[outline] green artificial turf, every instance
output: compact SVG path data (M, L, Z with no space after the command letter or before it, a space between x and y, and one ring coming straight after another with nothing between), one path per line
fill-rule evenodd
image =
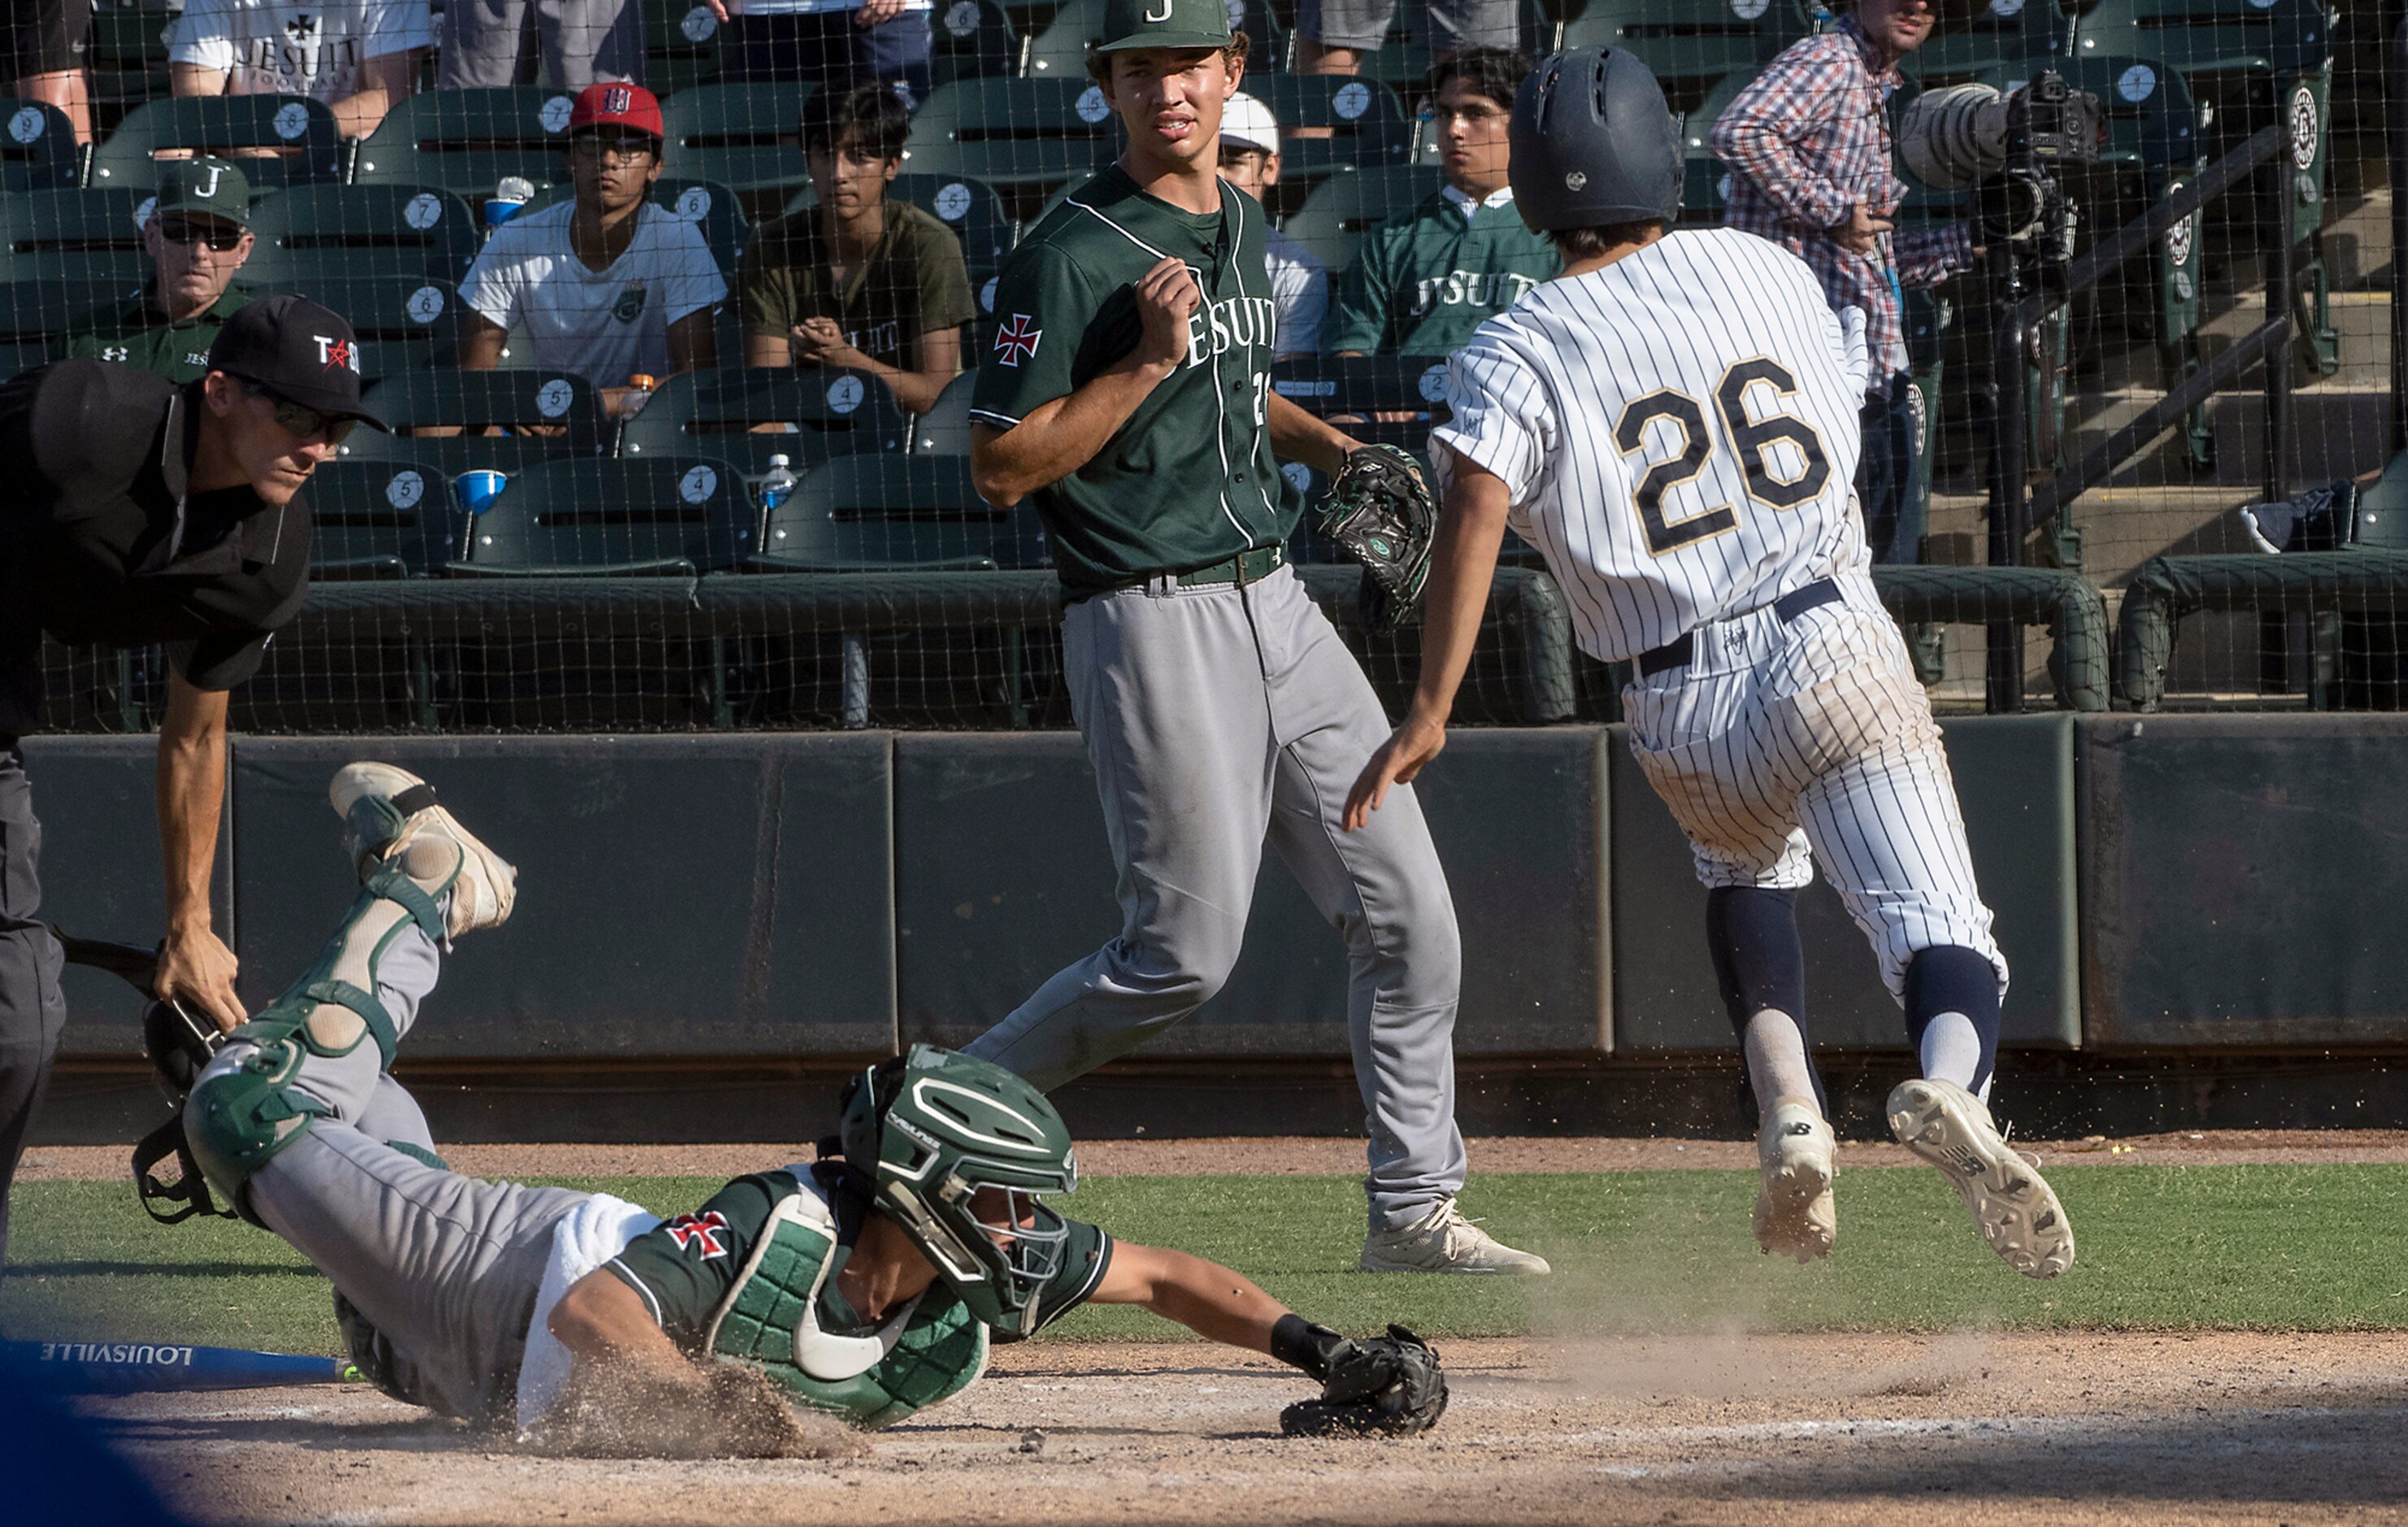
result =
M2078 1232L2079 1265L2046 1285L2017 1277L1979 1243L1963 1210L1936 1174L1920 1169L1842 1171L1839 1251L1805 1269L1759 1256L1749 1234L1753 1173L1693 1171L1477 1177L1462 1204L1503 1240L1550 1256L1558 1275L1546 1280L1369 1275L1351 1272L1360 1244L1362 1202L1354 1177L1106 1178L1090 1180L1065 1207L1126 1239L1179 1247L1234 1265L1313 1318L1353 1332L1399 1320L1434 1336L1596 1333L1662 1330L1914 1330L1982 1328L2408 1330L2408 1264L2393 1253L2408 1167L2379 1165L2166 1167L2059 1167L2050 1174ZM10 1268L0 1287L0 1332L16 1338L143 1340L332 1353L337 1343L324 1283L269 1233L226 1220L154 1227L125 1185L48 1181L16 1187ZM1067 1338L1166 1339L1185 1334L1139 1310L1088 1306L1053 1329ZM715 1179L562 1179L673 1213L702 1202Z

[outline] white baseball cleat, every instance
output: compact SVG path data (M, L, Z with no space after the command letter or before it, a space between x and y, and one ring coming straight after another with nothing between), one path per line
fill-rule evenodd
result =
M329 790L330 804L347 823L344 843L364 881L384 865L398 863L408 879L430 896L450 898L444 919L448 938L506 923L514 906L516 870L461 825L436 799L434 790L417 776L390 763L364 762L348 765L337 772Z
M1553 1270L1543 1258L1502 1245L1460 1214L1453 1198L1441 1201L1421 1220L1397 1230L1369 1232L1358 1262L1360 1272L1412 1272L1465 1275L1548 1275Z
M1942 1080L1915 1079L1899 1084L1889 1096L1886 1110L1893 1133L1911 1152L1938 1168L1965 1202L1985 1242L2015 1270L2034 1279L2055 1278L2071 1266L2075 1259L2074 1237L2060 1203L2029 1160L2011 1148L1997 1129L1985 1103L1961 1086Z
M1836 1211L1833 1194L1835 1143L1831 1129L1812 1100L1785 1098L1777 1100L1765 1117L1757 1140L1762 1184L1754 1215L1754 1232L1763 1252L1792 1257L1801 1264L1828 1256L1836 1238Z

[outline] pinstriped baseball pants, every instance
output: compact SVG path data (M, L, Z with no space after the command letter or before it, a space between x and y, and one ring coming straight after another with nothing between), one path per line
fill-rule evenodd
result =
M1691 842L1698 879L1710 887L1799 888L1813 877L1816 862L1876 951L1890 992L1901 995L1906 964L1917 950L1943 945L1966 946L1990 959L2004 993L2009 970L1991 935L1992 916L1978 889L1945 749L1897 627L1861 569L1834 575L1844 598L1784 623L1770 606L1696 629L1691 662L1639 681L1624 691L1633 754Z

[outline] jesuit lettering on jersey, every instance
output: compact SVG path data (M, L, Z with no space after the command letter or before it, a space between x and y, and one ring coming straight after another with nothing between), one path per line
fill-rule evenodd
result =
M1442 277L1432 277L1419 281L1411 317L1420 318L1440 306L1471 305L1502 312L1522 296L1540 283L1540 278L1514 272L1455 270Z
M1199 307L1189 318L1190 341L1187 365L1192 368L1238 347L1273 348L1277 328L1276 303L1269 297L1237 297Z
M308 81L353 68L360 63L360 37L345 36L329 45L320 31L322 18L305 13L296 15L282 27L283 38L272 35L247 38L242 64L258 72ZM291 94L308 94L305 84Z

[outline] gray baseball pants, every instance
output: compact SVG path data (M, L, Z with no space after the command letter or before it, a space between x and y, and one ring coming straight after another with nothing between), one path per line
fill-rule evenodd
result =
M1124 920L1121 935L1056 976L967 1049L1050 1089L1140 1045L1211 999L1237 962L1266 837L1350 950L1349 1024L1356 1078L1367 1113L1369 1215L1375 1230L1409 1225L1462 1187L1467 1160L1455 1116L1454 1030L1461 971L1457 922L1441 867L1413 792L1402 786L1359 832L1340 827L1347 789L1391 728L1365 674L1290 569L1253 584L1180 587L1174 577L1079 602L1065 612L1066 670L1074 712L1096 773Z
M21 757L13 746L0 746L0 1267L5 1267L8 1226L7 1193L28 1131L42 1103L65 1015L60 983L64 953L39 915L38 862L42 833Z
M558 1219L590 1196L567 1189L486 1182L427 1165L386 1143L395 1141L433 1150L424 1115L406 1089L381 1071L377 1047L367 1042L342 1058L308 1057L300 1071L299 1085L333 1110L251 1175L248 1187L251 1206L266 1226L308 1259L389 1342L399 1389L431 1409L477 1421L506 1421L514 1414L515 1390L527 1329ZM440 953L422 930L409 927L393 942L378 967L378 996L405 1036L439 973ZM237 1064L255 1045L229 1044L203 1078Z

